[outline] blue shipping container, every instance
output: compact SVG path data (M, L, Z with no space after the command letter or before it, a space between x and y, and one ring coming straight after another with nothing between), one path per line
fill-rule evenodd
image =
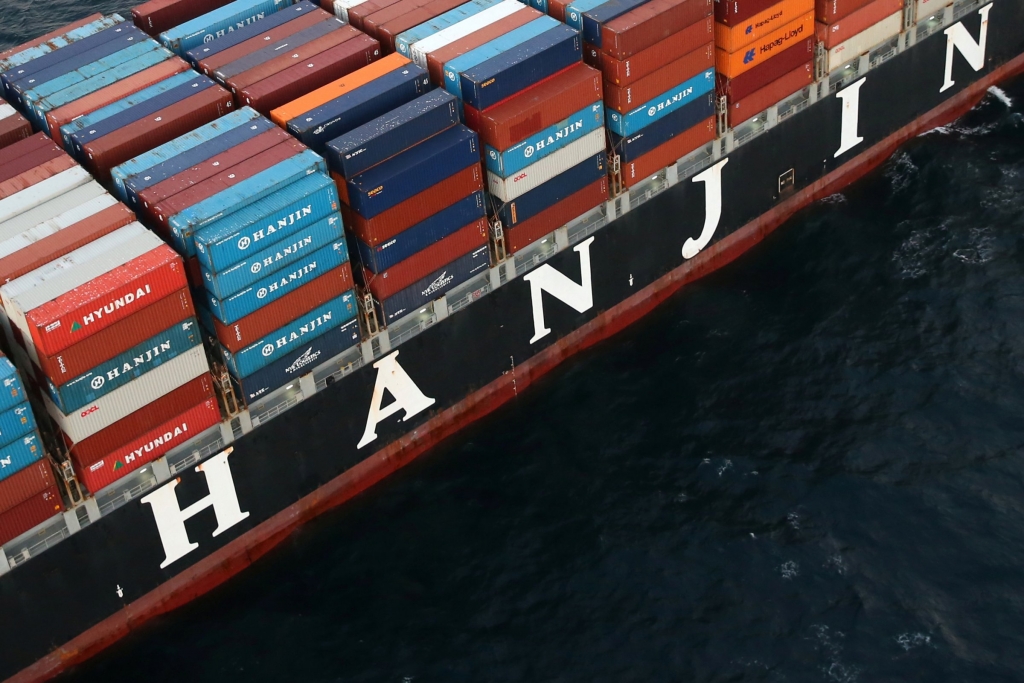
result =
M715 84L715 73L713 68L696 75L679 85L624 114L610 109L606 111L606 125L613 132L622 137L630 136L649 125L713 89Z
M348 180L347 185L350 207L361 216L368 219L373 217L435 184L441 178L445 178L480 161L479 142L477 133L459 124Z
M610 0L583 13L583 39L597 48L601 48L601 26L605 23L632 10L650 0Z
M601 152L511 201L501 205L496 213L505 228L511 227L534 216L606 175L606 166L607 156L605 152Z
M289 238L276 242L218 273L202 268L205 289L220 299L226 298L270 274L287 267L300 259L307 253L314 251L343 236L341 217L334 211L331 215L297 232Z
M599 101L576 112L567 118L540 132L527 138L504 151L499 151L486 145L484 158L487 169L502 178L506 178L534 163L604 125L604 111L603 102Z
M357 319L353 318L336 328L332 328L326 333L292 350L270 365L251 375L242 379L234 378L245 401L249 403L290 383L337 356L358 343L360 339Z
M234 354L220 346L221 354L228 368L235 377L246 377L270 365L300 346L304 345L333 329L337 329L341 324L354 318L356 314L356 302L354 292L350 291L314 309L267 335L262 339Z
M125 184L128 179L190 150L205 144L233 129L255 119L262 118L259 113L248 107L243 107L170 142L164 144L114 168L111 173L118 194L123 200L125 196Z
M465 19L475 15L492 6L499 4L502 0L471 0L428 21L418 25L398 35L396 39L396 51L406 57L410 57L412 44L436 33Z
M6 445L36 429L36 422L31 408L28 402L23 402L0 413L0 444Z
M462 84L461 73L528 40L556 27L563 26L559 21L547 16L543 16L513 30L506 34L468 52L444 64L444 88L457 97L462 98Z
M313 174L229 216L224 220L210 224L194 235L198 259L202 265L213 272L221 272L247 257L252 247L263 249L298 232L311 224L323 219L338 211L338 195L336 186L331 179L319 174Z
M373 300L385 324L389 324L411 313L468 280L473 276L489 268L489 246L482 246L469 253L462 256L383 301Z
M199 62L216 54L291 21L299 16L306 14L317 9L317 5L307 0L302 0L293 6L283 9L257 22L247 25L217 39L191 49L185 53L185 57L194 68Z
M346 178L350 178L438 133L452 127L460 122L457 98L443 90L434 90L329 142L327 146L328 163L331 169Z
M326 173L326 162L308 149L299 154L269 168L239 183L208 198L170 218L168 222L172 232L171 240L179 253L190 257L196 255L194 232L252 204L309 175Z
M310 253L287 269L279 271L259 281L226 299L221 300L204 291L206 302L212 314L226 324L232 323L281 297L313 279L323 272L339 267L347 260L346 241L342 238L320 249Z
M610 132L613 148L620 157L620 163L628 163L714 115L714 92L709 92L688 103L629 137L622 137Z
M260 49L247 54L214 70L213 75L222 83L233 76L243 73L280 55L285 50L290 51L341 28L344 24L337 18L331 17L283 38Z
M115 13L108 17L102 18L79 27L50 40L39 46L31 47L0 60L0 73L6 72L29 62L38 60L49 54L124 22L121 16Z
M609 1L607 0L577 0L565 7L565 22L570 26L582 32L583 28L583 13Z
M354 237L350 238L358 250L362 265L374 273L379 273L400 262L478 219L485 215L486 207L482 191L478 191L457 202L376 246L371 246Z
M549 5L547 0L530 0L529 5L545 14L548 14Z
M409 64L386 74L288 122L288 130L310 148L322 154L325 150L327 142L364 124L412 100L434 88L425 70L413 64Z
M252 24L292 4L292 0L236 0L236 1L161 33L159 38L162 43L180 56L184 56L189 50Z
M203 342L196 318L189 318L176 324L113 358L100 364L88 372L58 387L47 378L47 390L54 403L63 413L68 414L107 394Z
M6 357L0 356L0 410L7 409L25 401L26 398L19 374L12 362Z
M0 449L0 480L5 479L38 460L43 456L43 451L38 434L34 432L16 440Z

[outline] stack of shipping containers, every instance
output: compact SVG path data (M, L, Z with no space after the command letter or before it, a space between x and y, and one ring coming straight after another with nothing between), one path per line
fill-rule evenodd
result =
M0 97L0 148L6 147L31 135L32 129L30 122L4 100Z
M137 157L113 171L114 183L128 204L138 211L140 218L187 259L199 316L216 359L228 370L246 401L251 401L295 380L359 340L351 273L338 207L337 189L327 174L324 160L252 109L245 108Z
M899 34L903 26L903 0L817 0L815 6L817 38L827 50L826 69L830 72L849 64L862 54ZM936 10L934 6L943 4L942 0L918 0L919 19L921 14Z

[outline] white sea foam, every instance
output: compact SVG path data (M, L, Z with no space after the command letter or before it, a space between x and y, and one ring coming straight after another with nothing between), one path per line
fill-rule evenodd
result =
M1008 108L1013 108L1013 101L1004 90L996 86L990 86L987 91L998 99Z

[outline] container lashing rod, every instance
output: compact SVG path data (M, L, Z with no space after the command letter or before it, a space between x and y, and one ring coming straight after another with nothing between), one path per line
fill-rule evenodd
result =
M609 186L611 198L618 197L624 190L621 174L621 161L620 156L616 153L610 151L608 164L609 172Z
M827 55L824 43L819 42L815 42L815 80L819 81L827 76Z
M500 263L507 259L507 253L504 234L503 225L500 219L495 218L490 224L490 230L492 246L495 259L495 263Z
M368 291L360 291L359 300L368 335L372 336L380 333L381 329L377 319L375 306L373 304L373 295Z
M234 417L240 413L242 409L234 390L227 368L219 360L212 363L212 373L216 380L216 387L225 413L229 419Z
M717 97L716 104L716 113L717 137L724 137L728 132L728 103L727 96L723 94Z

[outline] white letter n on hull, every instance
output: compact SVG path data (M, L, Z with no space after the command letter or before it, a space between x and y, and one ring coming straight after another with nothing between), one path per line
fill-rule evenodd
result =
M573 247L580 255L581 283L577 285L574 281L547 264L524 276L524 280L530 282L533 315L535 332L529 343L535 343L551 332L545 325L543 302L544 290L582 314L593 306L593 295L589 246L594 240L593 236Z
M947 43L944 84L940 89L941 93L953 86L952 70L954 55L957 50L961 53L973 70L979 71L984 67L988 22L988 15L993 5L989 4L979 10L981 21L979 36L979 41L976 43L961 21L943 31L947 36Z
M406 421L435 403L435 399L426 397L397 361L398 352L397 350L374 363L374 367L378 370L365 429L356 448L362 448L377 438L375 427L380 421L402 410L406 411L402 421ZM386 389L393 396L394 401L384 408L381 407Z

